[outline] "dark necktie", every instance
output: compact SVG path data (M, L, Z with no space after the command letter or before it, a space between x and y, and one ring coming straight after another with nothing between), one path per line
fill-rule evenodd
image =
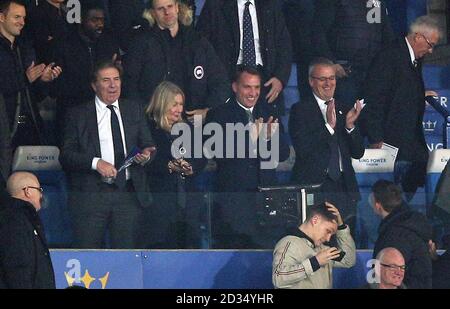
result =
M256 58L253 29L252 21L249 9L250 3L252 2L248 1L245 3L245 7L243 17L243 64L249 66L256 66Z
M115 168L118 170L125 160L124 147L122 139L122 135L120 129L119 120L114 110L114 105L108 105L107 107L111 112L111 127L113 140ZM120 172L122 173L118 173L114 183L120 188L124 188L126 183L126 176L125 171Z
M254 117L251 111L249 110L245 110L248 120L248 123L254 123Z
M335 133L331 138L329 142L330 150L330 157L328 167L328 177L335 181L338 181L341 175L340 169L339 158L339 148L336 129L335 127ZM327 106L330 101L328 101L324 103L326 104Z

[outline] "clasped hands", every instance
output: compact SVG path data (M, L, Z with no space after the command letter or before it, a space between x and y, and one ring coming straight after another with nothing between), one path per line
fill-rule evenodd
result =
M182 175L183 176L189 176L193 174L193 169L190 163L183 159L184 158L179 158L168 162L168 165L169 173L178 173Z

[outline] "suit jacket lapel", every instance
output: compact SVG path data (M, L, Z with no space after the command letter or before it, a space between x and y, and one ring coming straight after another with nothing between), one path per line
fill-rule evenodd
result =
M262 0L255 0L255 6L257 17L258 28L259 36L259 45L261 46L265 46L265 40L264 33L265 35L264 28L264 21L270 18L265 16L266 12L266 8L265 6L266 2ZM263 48L260 49L263 51Z
M101 156L99 137L98 125L97 114L96 110L95 101L92 101L88 103L88 107L86 110L86 116L88 128L89 136L90 136L94 146L96 155Z
M229 29L232 29L233 35L234 45L236 49L238 54L239 54L240 44L240 28L239 23L238 12L237 1L235 0L226 0L222 8L223 12L223 14L226 18L229 23Z
M128 142L130 139L127 133L131 133L126 129L131 126L130 125L128 121L133 121L129 115L129 111L128 107L124 101L120 100L119 101L119 106L122 122L124 132L125 136L125 148L127 149L127 153L128 155L130 151L129 146L130 146Z

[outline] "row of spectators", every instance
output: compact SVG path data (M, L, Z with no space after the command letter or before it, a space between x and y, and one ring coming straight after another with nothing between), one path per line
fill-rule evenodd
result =
M56 98L56 136L61 149L61 162L69 178L76 248L98 248L103 246L105 230L109 229L111 246L115 248L170 248L198 246L185 240L186 229L179 229L180 224L189 225L187 201L198 204L187 192L196 191L189 186L205 165L205 159L191 160L174 156L171 150L175 136L169 133L176 123L193 123L196 115L204 124L215 123L225 128L227 124L242 124L258 129L264 123L267 128L264 138L250 130L245 135L245 145L237 144L235 136L227 136L223 142L226 147L250 149L250 145L263 141L281 163L290 155L280 119L285 113L283 91L290 75L292 56L291 39L279 2L271 0L207 0L197 23L193 26L193 5L175 0L151 0L144 15L148 21L137 26L128 19L125 27L108 29L104 20L108 15L113 26L114 0L106 7L98 1L81 1L81 24L66 24L64 1L55 0L39 1L39 6L31 10L31 26L26 30L26 8L20 0L0 0L0 88L5 108L5 154L19 145L48 144L35 102L46 96ZM367 135L370 147L381 148L385 142L399 148L395 171L396 182L402 185L408 201L423 182L428 155L422 129L425 91L421 74L421 59L433 50L441 35L435 20L428 16L418 18L411 26L407 37L394 40L383 1L374 1L372 6L382 16L378 23L368 23L367 1L316 1L314 19L308 29L315 29L304 45L314 47L298 59L301 102L293 106L289 115L289 132L296 155L292 179L293 184L321 183L322 193L317 202L327 201L336 206L352 233L359 194L351 159L362 158L364 151L363 135ZM275 169L260 169L264 160L259 146L256 155L247 154L244 158L216 158L215 205L212 212L216 248L239 248L260 247L269 239L286 233L257 226L256 213L258 185L276 185ZM136 164L120 172L120 165L133 150L138 145ZM280 138L272 145L274 134ZM291 31L294 40L299 35ZM8 164L2 173L8 174Z

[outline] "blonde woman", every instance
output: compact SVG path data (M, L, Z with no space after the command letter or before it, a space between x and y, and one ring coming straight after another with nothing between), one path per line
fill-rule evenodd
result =
M153 194L153 206L148 210L149 214L147 222L149 233L147 241L147 248L178 248L193 247L192 234L186 235L186 228L195 230L195 224L186 219L186 211L188 211L186 192L192 191L193 186L192 179L194 175L200 171L205 164L204 159L176 159L172 156L171 147L173 140L179 136L171 136L171 130L174 125L180 122L184 122L183 117L185 97L183 91L172 82L164 81L156 87L146 111L151 132L158 149L158 154L155 158L149 171L149 180L150 190Z

